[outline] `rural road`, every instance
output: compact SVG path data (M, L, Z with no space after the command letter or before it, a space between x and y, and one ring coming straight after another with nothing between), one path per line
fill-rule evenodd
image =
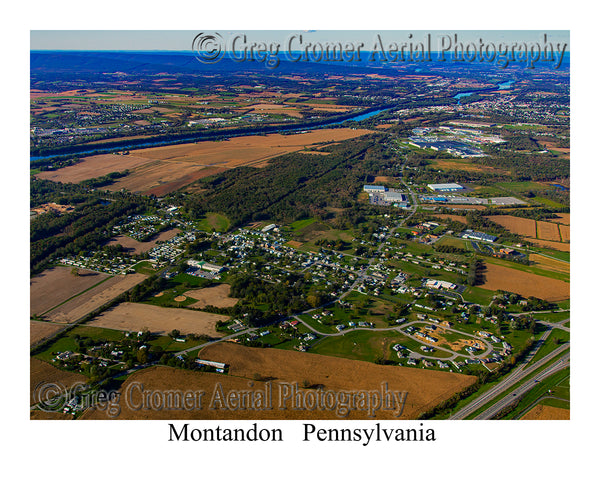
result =
M418 337L408 334L400 329L416 324L427 324L437 326L435 323L425 320L418 320L398 326L385 328L373 328L355 327L343 330L336 333L324 333L316 329L306 322L297 316L293 317L315 333L322 336L329 337L343 336L348 333L361 330L372 331L395 331L425 346L429 346L447 353L451 354L451 357L441 358L433 356L429 356L418 354L422 358L437 360L448 361L453 360L459 356L467 356L463 354L459 355L454 351L422 340ZM444 330L448 330L462 335L471 337L486 346L486 350L482 353L478 354L471 354L471 358L484 358L493 350L493 346L484 339L449 327L443 327Z

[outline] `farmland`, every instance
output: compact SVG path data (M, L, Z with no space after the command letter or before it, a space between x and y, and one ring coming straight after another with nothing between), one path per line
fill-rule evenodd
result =
M561 408L545 405L538 404L529 411L523 416L522 415L521 420L569 420L570 416L570 409Z
M84 382L88 379L83 375L58 369L48 363L35 358L30 358L30 403L32 404L37 403L39 399L36 396L36 387L41 385L54 383L68 388L76 383L80 383Z
M119 71L111 69L110 51L102 53L102 70L89 61L84 73L78 72L79 59L57 52L62 61L51 82L45 75L45 59L32 70L30 206L30 256L32 277L30 330L31 356L63 370L84 374L91 389L125 389L138 380L150 389L195 390L270 388L284 382L299 383L306 392L378 389L383 382L410 395L402 418L443 418L463 395L476 394L542 355L568 345L570 320L570 182L567 156L543 151L543 137L551 138L555 149L569 148L568 77L542 71L524 77L514 70L511 90L501 88L484 64L473 77L459 64L447 76L440 65L434 74L406 75L405 64L370 76L358 68L339 73L336 65L298 63L316 72L304 74L280 64L279 76L259 69L246 76L242 62L202 65L168 52L131 68L132 52L119 60ZM124 411L121 418L276 419L337 418L333 412L279 411L208 411ZM226 363L226 367L197 363L197 358ZM101 412L87 411L83 418L106 418ZM478 91L456 103L459 92ZM177 74L179 62L186 63L185 73Z
M152 333L161 334L166 334L175 329L179 330L182 334L208 335L214 337L220 336L215 329L216 322L220 320L226 321L228 317L221 315L184 309L158 307L153 305L131 303L125 302L101 314L89 323L90 326L100 327L125 331L140 331L146 328Z
M118 180L108 188L117 192L123 188L130 191L163 195L190 184L203 177L216 174L223 169L229 169L242 166L264 166L269 159L287 153L299 151L306 147L358 137L370 133L370 130L342 128L339 129L325 129L290 135L274 134L258 136L237 137L222 141L208 141L178 145L172 145L136 150L134 155L121 155L113 154L88 157L78 164L54 171L38 173L38 178L62 182L78 182L97 177L116 171L131 170L130 174Z
M64 267L53 267L32 278L30 282L30 308L31 314L41 315L53 307L88 289L109 277L108 275L81 269L78 276L72 274L70 268Z
M536 224L535 220L511 216L498 215L487 217L491 220L503 226L513 233L514 233L528 237L536 238Z
M568 251L569 246L559 245L560 242L570 242L570 217L563 217L549 221L538 221L531 219L505 215L495 215L487 217L491 220L503 226L513 233L521 235L533 243L542 246L547 246L561 250Z
M570 287L569 283L550 278L542 277L530 273L507 267L486 262L485 276L485 281L480 287L491 291L501 290L513 292L521 295L525 297L533 296L550 301L558 301L570 298Z
M30 346L48 337L56 332L64 326L48 322L34 321L30 321Z
M228 343L219 343L204 348L198 354L200 358L227 363L230 375L253 379L257 373L263 378L269 378L279 381L303 384L305 379L310 384L323 385L327 388L335 390L379 389L382 382L387 382L390 389L399 389L409 392L406 407L402 418L415 418L418 414L444 399L470 385L475 381L474 377L453 373L413 369L395 366L385 366L359 361L284 350L250 348Z
M78 320L144 280L146 276L142 274L123 275L115 276L62 304L47 312L44 316L50 321L62 323L70 323Z
M190 305L193 308L202 308L207 305L211 305L222 308L234 306L239 300L229 296L230 288L228 284L221 284L217 286L198 289L186 291L183 295L197 300L198 301Z

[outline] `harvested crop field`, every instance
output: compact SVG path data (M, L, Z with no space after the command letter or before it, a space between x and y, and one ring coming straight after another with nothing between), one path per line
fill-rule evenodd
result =
M547 405L536 405L523 416L519 419L524 420L570 420L570 410Z
M467 220L465 216L449 214L436 214L435 216L443 220L448 220L458 222L465 224L467 224Z
M560 218L553 219L549 219L546 221L553 222L565 225L570 225L570 213L556 213L555 215Z
M506 215L495 215L487 217L494 222L506 228L512 233L529 237L536 238L536 220Z
M78 183L82 181L106 175L109 173L127 170L132 170L151 161L150 159L134 154L128 155L106 154L87 157L77 164L51 171L46 171L36 174L37 178L55 181L65 183Z
M561 237L559 231L558 225L556 223L539 221L537 223L537 237L538 239L554 241L561 241Z
M41 341L55 333L61 329L65 326L52 323L40 321L30 321L30 346L35 344Z
M563 242L570 242L570 226L568 225L564 225L560 224L559 227L560 235Z
M202 308L208 305L212 305L220 308L233 307L240 299L229 297L230 287L228 284L221 284L216 286L205 288L191 290L184 293L185 296L199 300L195 303L190 305L190 307Z
M529 259L545 269L569 274L570 270L570 263L561 261L556 259L547 257L542 255L534 254L529 255Z
M338 128L340 129L323 129L288 135L277 134L237 137L222 141L202 141L195 143L172 145L135 150L134 154L124 156L112 154L92 156L75 165L48 172L41 172L38 177L55 181L76 183L88 179L127 169L131 171L129 175L119 179L106 188L115 191L123 189L130 191L156 195L160 196L186 186L201 178L218 173L226 169L247 165L259 167L265 165L269 159L284 154L303 150L306 146L312 146L326 142L336 142L361 136L373 132L365 129Z
M563 251L570 252L570 243L564 243L542 240L531 238L527 238L525 239L535 245L546 248L550 248L555 249L559 251Z
M511 232L528 237L528 240L533 239L554 242L566 241L570 241L570 229L569 225L560 225L555 222L537 221L530 219L506 215L495 215L487 217L491 220L506 228ZM564 237L562 236L564 231Z
M142 274L129 274L127 275L118 275L111 278L63 304L47 313L45 316L50 321L62 323L71 323L78 320L99 307L112 300L122 293L128 290L144 280L146 276Z
M463 206L455 205L450 206L452 207L448 207L452 210L484 210L488 208L487 206L483 205L461 205Z
M106 245L115 245L117 244L122 246L130 253L138 254L143 253L155 247L159 241L163 242L176 236L176 235L182 231L176 228L172 228L159 233L152 240L145 242L140 242L130 237L123 235L116 236L109 241Z
M30 420L71 420L73 419L72 415L66 413L58 412L47 412L40 410L31 410L30 413Z
M479 287L493 291L500 290L517 293L526 298L532 296L549 301L562 301L570 298L570 284L556 279L545 277L503 266L485 262L486 269L484 272L486 282Z
M75 295L97 284L101 281L108 278L109 275L82 269L78 269L80 275L76 276L71 273L72 267L54 267L44 271L30 280L30 310L31 314L41 314L45 312Z
M104 312L88 323L89 326L100 327L126 331L140 331L145 328L156 334L166 334L175 329L179 330L183 336L190 333L215 337L223 336L214 329L218 320L227 321L229 317L222 315L215 314L182 308L169 308L145 304L124 302Z
M80 382L85 382L89 379L83 375L76 373L61 370L55 367L50 364L35 358L30 358L30 404L38 403L38 395L42 391L36 391L36 387L44 384L51 383L58 384L68 388L74 384Z
M130 384L138 382L143 384L145 390L205 392L200 408L191 411L177 410L129 410L125 404L119 419L206 419L221 420L264 419L287 420L314 419L394 419L394 412L381 410L375 413L375 417L368 417L365 411L351 411L346 418L336 414L336 410L294 410L289 402L284 404L279 394L285 392L283 384L298 383L299 391L308 397L316 394L319 390L302 388L304 380L327 391L338 392L342 391L381 390L383 382L387 382L389 390L408 392L404 409L399 419L411 419L457 392L474 383L475 377L446 372L415 369L393 366L382 366L369 363L298 352L269 349L255 349L228 343L218 343L202 350L202 358L230 363L230 375L190 371L168 367L153 367L133 374L121 387L121 392L126 392ZM269 384L265 381L270 380L272 404L272 410L250 409L224 410L208 408L214 400L214 391L220 386L225 395L234 390L265 391ZM90 410L83 415L81 419L108 419L106 412Z
M264 378L270 378L280 382L297 382L301 385L305 380L314 385L323 385L326 389L339 390L369 390L381 388L381 382L387 382L390 389L408 391L407 403L402 418L414 418L420 413L436 405L456 392L470 385L475 381L474 377L447 372L413 369L405 367L377 365L373 363L301 352L272 349L251 348L228 342L221 342L204 348L198 353L199 358L222 362L229 364L229 374L253 379L257 373Z

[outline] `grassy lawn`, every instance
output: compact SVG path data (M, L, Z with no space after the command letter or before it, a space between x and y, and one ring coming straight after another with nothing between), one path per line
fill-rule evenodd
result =
M229 219L225 216L221 214L217 213L207 213L204 219L200 220L197 224L197 227L201 230L209 232L215 231L220 232L225 232L229 229L230 225Z
M136 273L141 273L147 275L151 275L155 273L156 273L156 271L153 267L152 263L148 261L144 261L139 263L134 266L134 269Z
M315 222L317 220L314 218L309 218L307 219L299 220L292 223L290 225L291 230L295 232L302 229Z
M543 313L535 314L534 317L535 319L550 322L558 322L570 318L571 314L569 310L565 312L557 312Z
M535 355L531 361L533 363L543 358L543 357L559 347L566 342L570 340L570 333L560 329L554 329L548 338L544 343L540 349ZM559 341L560 343L556 345L555 341Z
M569 385L570 369L568 368L552 375L541 381L521 398L515 409L502 419L512 419L521 417L528 409L540 399L548 395L552 396L554 401L554 405L562 408L569 407L570 393ZM559 399L563 400L562 404Z
M467 301L479 304L485 306L491 302L495 292L477 287L468 286L462 294L463 298Z
M400 343L417 348L407 337L396 332L380 332L366 331L358 330L339 337L327 337L315 344L310 350L313 353L365 361L374 362L378 359L381 358L398 362L399 360L396 354L391 348L392 344Z

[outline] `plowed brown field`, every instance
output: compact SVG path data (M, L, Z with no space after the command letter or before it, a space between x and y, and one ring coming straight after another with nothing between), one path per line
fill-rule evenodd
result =
M554 241L561 241L561 237L559 233L558 224L550 222L538 221L537 224L537 235L538 239Z
M38 403L40 395L44 389L44 384L54 384L68 388L74 384L80 382L85 382L89 379L83 375L76 373L61 370L45 362L35 358L30 358L30 404Z
M163 195L190 184L199 179L226 169L247 165L258 167L265 166L268 160L282 154L299 151L305 147L326 142L334 142L362 136L373 132L365 129L338 128L340 129L323 129L288 135L277 134L237 137L224 141L211 141L165 146L136 150L134 154L124 156L111 154L88 157L78 164L53 171L39 173L37 177L55 181L76 183L88 179L127 169L132 171L130 175L119 179L106 188L116 191L123 189L131 191Z
M334 392L381 391L382 382L387 382L388 390L408 392L400 419L414 419L420 414L475 382L475 377L446 372L377 365L371 363L298 352L269 349L255 349L230 343L219 343L206 348L201 352L201 357L230 363L230 375L189 371L167 367L154 367L134 374L122 385L123 399L134 382L143 386L145 392L152 390L171 391L205 391L201 407L189 411L177 410L132 410L121 402L122 412L118 419L278 419L339 419L344 417L337 415L335 409L294 410L290 402L284 403L279 393L286 393L284 384L298 384L298 389L305 396L307 391L315 394L318 390L301 388L304 380L325 390ZM246 409L231 410L209 409L216 387L220 385L225 395L234 390L264 391L267 386L266 379L270 380L272 395L272 410ZM352 410L346 418L353 419L396 419L392 411L379 410L374 417L368 417L366 412ZM106 412L90 410L84 414L83 419L107 419Z
M71 273L72 267L55 267L44 271L30 280L30 308L31 314L41 314L53 307L109 277L109 275L82 269L78 269L80 275L76 276Z
M192 333L200 335L204 334L213 337L221 336L215 329L216 322L220 320L226 321L229 317L221 315L182 308L168 308L145 304L124 302L104 312L88 323L91 326L127 331L140 331L147 327L151 332L159 334L166 334L177 328L184 335Z
M486 268L484 273L485 277L485 283L480 287L492 291L500 290L512 292L519 294L526 298L532 296L550 301L561 301L570 298L570 284L562 281L525 272L519 270L485 262Z
M190 290L184 293L184 296L193 298L199 301L189 306L193 307L202 308L208 305L212 305L220 308L233 307L240 299L229 297L230 287L228 284L221 284L213 287Z
M532 219L528 219L524 218L506 215L494 215L487 217L491 220L509 230L510 232L529 237L536 238L536 221Z
M48 322L36 321L30 321L30 346L40 341L53 334L64 327L63 325L56 324Z
M142 274L131 274L127 275L118 275L108 279L108 280L59 306L45 315L50 321L64 323L70 323L79 319L133 287L144 280L146 276Z
M521 418L521 420L570 420L570 410L546 405L537 405L534 407Z

